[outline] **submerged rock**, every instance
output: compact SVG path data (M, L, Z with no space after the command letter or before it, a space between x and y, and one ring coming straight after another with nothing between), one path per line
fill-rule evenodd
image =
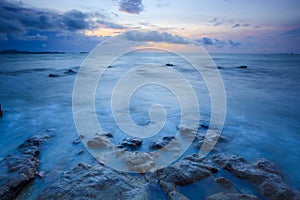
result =
M219 193L212 195L207 198L207 200L258 200L258 198L256 196L247 194L231 193L230 193L223 192Z
M169 63L168 63L164 66L175 66L173 64Z
M229 189L233 188L234 185L233 184L231 181L223 177L220 177L216 178L213 180L224 188Z
M164 147L170 143L171 142L176 140L177 139L173 136L166 136L161 139L159 139L151 143L150 146L151 149L160 149Z
M243 65L236 68L240 68L244 69L248 68L248 66Z
M1 104L0 105L0 119L3 115L3 112Z
M1 172L7 172L0 176L0 195L1 199L6 200L14 199L26 184L30 182L36 176L37 172L37 168L39 164L38 158L40 151L39 145L44 142L51 136L47 135L37 135L28 139L22 144L18 148L18 152L13 155L9 155L0 162L0 168Z
M66 74L74 74L77 73L73 70L72 69L68 69L65 73Z
M112 169L98 165L91 166L83 164L79 164L79 165L68 172L64 173L64 176L59 179L51 185L47 186L41 193L37 198L38 200L55 199L65 200L70 199L78 200L81 199L128 199L133 200L148 199L147 195L147 191L146 182L142 179L135 177L129 176L128 174L112 170Z
M243 179L247 180L257 185L264 196L272 200L291 199L299 199L299 194L285 183L284 178L282 173L271 161L264 159L259 159L252 163L248 163L245 159L239 156L227 154L218 154L212 156L213 160L224 169L228 170L230 172L237 177Z
M54 74L50 73L52 74L50 74L47 76L53 78L54 77L58 77L58 75Z
M128 138L123 139L123 141L117 146L120 147L125 147L133 149L137 148L141 146L143 141L141 140L143 139L132 137Z

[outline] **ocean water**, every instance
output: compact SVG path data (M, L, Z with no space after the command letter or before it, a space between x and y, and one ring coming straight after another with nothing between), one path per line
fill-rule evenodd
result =
M251 161L261 157L272 160L283 171L287 182L296 189L300 190L299 152L300 146L300 56L284 54L211 54L211 58L219 68L224 84L227 101L227 107L226 118L222 134L227 141L216 145L220 152L226 152L240 155ZM47 185L53 182L64 171L81 162L90 163L96 162L82 144L77 145L71 144L78 136L73 118L72 107L72 94L76 74L66 73L69 69L77 71L88 54L68 53L66 54L21 55L0 55L0 102L4 111L4 117L0 118L0 159L13 152L27 138L33 135L47 133L54 136L43 147L41 153L39 171L46 171L46 176L42 179L37 178L24 189L18 199L33 199ZM171 54L144 52L143 54L135 53L122 57L113 62L100 81L95 94L95 111L98 120L105 132L110 132L114 134L113 142L117 144L127 135L116 125L111 108L110 95L119 78L131 67L151 63L163 66L167 63L175 64L171 68L184 76L192 85L198 99L201 116L201 122L208 123L210 117L211 105L210 95L204 81L189 66L186 62ZM145 139L140 151L149 151L148 146L154 139L167 135L175 135L181 114L176 97L167 88L155 84L142 87L135 91L128 103L132 120L137 124L143 126L149 125L150 121L148 110L154 104L160 104L164 106L167 114L167 118L163 128L157 135ZM198 195L209 194L203 185L194 184L190 186L180 188L181 192L192 198ZM247 69L235 68L242 65L248 65ZM185 154L198 152L192 148ZM163 198L162 193L156 192L157 197ZM53 78L47 76L51 73L58 76ZM81 154L76 154L81 150L86 150Z

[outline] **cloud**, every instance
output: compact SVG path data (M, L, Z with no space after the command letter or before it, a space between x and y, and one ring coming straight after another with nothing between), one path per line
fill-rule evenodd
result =
M298 27L299 28L294 28L284 32L283 34L286 35L295 35L299 36L300 34L300 28Z
M28 7L21 4L8 2L7 0L0 0L0 33L7 34L16 34L23 35L32 30L37 31L43 32L48 31L52 31L56 32L67 31L74 32L86 30L93 30L102 27L116 29L120 29L125 27L112 22L107 18L103 14L94 12L82 12L78 10L73 10L63 13L59 13L55 11L51 10L41 9L37 9L32 7ZM40 39L44 39L43 37Z
M142 32L134 30L130 31L128 31L124 33L124 35L128 40L142 42L163 42L177 44L188 44L191 43L187 40L177 35L173 35L169 33L165 32L150 31L146 32Z
M196 39L195 42L199 45L208 46L212 46L220 48L225 47L237 47L241 45L241 42L237 42L230 40L226 40L214 39L206 37L204 37L200 39Z
M240 23L237 23L235 24L230 28L236 28L241 26Z
M119 3L119 10L123 12L125 12L129 14L138 14L144 10L144 5L142 4L142 0L121 0Z
M34 35L21 35L11 34L7 36L9 38L7 39L13 40L28 41L44 41L48 39L48 36L46 35L41 35L38 33Z

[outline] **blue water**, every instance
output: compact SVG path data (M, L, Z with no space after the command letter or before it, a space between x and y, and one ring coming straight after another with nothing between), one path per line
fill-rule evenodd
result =
M217 66L221 66L220 72L224 83L227 99L227 109L225 125L222 134L227 138L227 142L218 144L218 148L222 151L241 155L250 161L263 157L271 160L278 165L285 175L287 182L296 189L300 190L299 152L300 148L300 55L270 54L212 54L211 56ZM77 152L85 149L82 144L76 145L71 143L78 137L72 115L72 96L73 86L76 74L64 74L69 69L77 70L87 54L71 54L37 55L0 55L0 102L4 111L4 116L0 120L0 159L13 152L28 137L35 134L47 133L55 136L42 148L39 170L47 173L43 179L36 179L20 194L19 198L33 198L48 184L54 181L63 171L68 170L79 162L94 163L93 157L87 151L77 156ZM131 55L127 58L117 60L104 78L103 85L99 85L96 94L96 111L99 121L103 123L104 131L115 133L114 142L117 144L125 137L121 130L116 127L112 118L108 96L117 80L119 75L133 65L142 64L149 61L163 65L167 63L175 64L173 69L177 70L193 83L193 87L197 93L197 97L202 100L200 106L201 120L208 120L210 116L210 103L209 94L201 77L196 76L194 71L184 68L187 64L173 55L157 54L148 53L143 56ZM156 136L145 141L140 151L148 151L148 144L155 138L164 135L175 135L179 114L177 99L164 88L154 85L141 88L132 97L129 103L133 121L142 125L149 123L148 108L154 103L165 105L168 115L166 127ZM51 73L59 75L59 77L51 78L47 76ZM248 69L237 69L241 65L247 65Z

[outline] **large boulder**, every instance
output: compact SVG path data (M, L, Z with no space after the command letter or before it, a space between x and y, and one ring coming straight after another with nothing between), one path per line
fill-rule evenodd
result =
M57 199L63 200L66 199L80 200L83 199L89 200L96 199L128 199L133 200L148 199L147 194L147 185L144 179L136 177L129 176L128 174L116 171L98 164L92 166L84 164L79 164L70 171L64 173L62 177L52 184L46 187L37 198L38 200Z
M141 146L143 141L142 140L142 139L134 137L130 137L123 139L123 140L118 146L118 147L123 148L123 147L133 149L137 148Z
M40 151L39 145L44 142L51 136L47 135L37 135L28 139L22 144L19 147L16 153L12 155L9 155L2 160L0 164L0 171L5 173L0 176L0 195L1 199L6 200L14 199L22 189L28 183L33 179L34 179L37 173L37 168L39 164L38 158Z
M299 199L299 193L286 184L282 173L275 165L275 164L268 160L264 159L259 159L252 163L248 163L245 159L241 157L236 155L224 154L217 154L212 156L213 160L224 169L228 170L230 172L237 177L243 179L247 180L257 185L264 196L272 200L290 199L292 200Z

